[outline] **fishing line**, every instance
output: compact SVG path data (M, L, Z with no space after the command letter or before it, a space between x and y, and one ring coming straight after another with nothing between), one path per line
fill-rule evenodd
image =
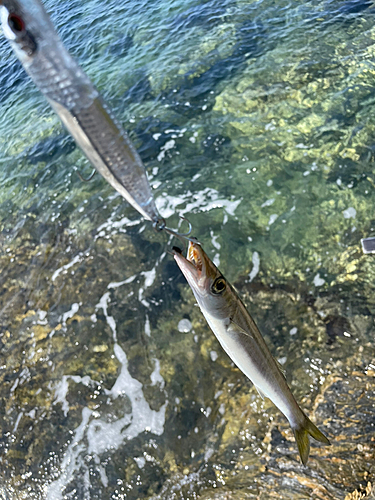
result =
M180 233L177 231L170 228L166 227L166 223L164 219L159 219L154 222L153 226L156 231L164 231L173 236L179 239L183 242L185 248L186 246L186 241L189 241L193 243L200 244L197 238L189 236L192 231L192 225L188 219L180 215L180 218L188 223L189 227L188 232L184 233Z
M86 182L88 182L92 180L96 172L96 170L95 168L88 178L84 178L79 172L77 169L76 172L81 181Z

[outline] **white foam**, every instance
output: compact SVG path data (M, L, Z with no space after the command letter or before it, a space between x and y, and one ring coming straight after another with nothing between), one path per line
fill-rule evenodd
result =
M215 266L219 267L220 265L220 254L218 253L217 252L213 258L213 262L215 265Z
M83 259L83 253L80 253L74 257L69 263L61 267L54 272L51 279L54 282L61 272L66 271L72 267L76 264L81 262Z
M211 236L212 240L211 240L214 247L218 250L222 249L221 248L221 246L219 242L217 241L218 237L216 234L216 237L213 233L213 231L210 232Z
M69 404L67 400L66 401L66 396L68 392L69 386L68 382L68 378L67 376L63 376L61 381L55 388L55 403L61 403L62 405L62 409L65 417L66 417L69 411Z
M55 385L55 399L54 404L61 403L63 412L64 412L64 416L67 416L69 409L69 404L66 398L69 388L69 380L73 380L76 383L81 383L86 386L94 386L99 384L95 381L94 381L88 376L83 377L76 375L64 375L59 383Z
M234 213L242 199L237 200L233 199L229 200L224 198L221 198L217 190L208 187L200 191L194 193L194 194L189 191L186 194L178 196L166 196L166 193L162 193L155 200L158 209L166 219L176 213L178 207L178 212L182 215L193 212L193 211L198 209L202 212L206 212L216 208L223 208L227 214L234 216ZM182 208L183 204L186 208Z
M81 304L77 303L73 303L70 310L64 313L60 318L61 321L64 326L66 326L66 322L67 320L72 318L78 311Z
M155 267L149 271L142 272L141 274L144 276L145 276L145 284L144 282L145 288L151 287L153 283L154 283L156 275L156 267Z
M268 223L269 227L271 225L277 220L278 216L277 214L272 214L269 219Z
M165 412L168 401L158 411L152 410L144 397L141 383L130 375L126 355L122 348L116 343L114 347L114 353L121 365L121 370L119 376L110 390L105 390L106 394L114 399L121 395L127 394L132 406L132 412L113 422L107 422L97 418L93 418L93 412L86 406L82 411L82 422L75 430L73 439L66 449L60 468L60 476L46 487L46 500L62 500L65 496L65 489L74 478L77 470L84 468L84 456L92 455L96 463L100 464L100 454L121 447L125 440L132 439L138 436L141 432L147 431L160 436L164 432ZM68 404L66 398L68 390L68 379L87 384L97 384L88 377L70 376L64 376L61 382L55 389L56 398L55 403L62 402L63 406ZM153 357L156 366L150 378L154 384L159 383L162 388L164 385L164 380L160 373L160 362ZM85 473L85 497L89 498L90 483L89 478L89 468ZM99 472L103 485L109 484L104 467ZM145 462L140 456L137 462L141 468Z
M253 267L250 273L249 274L249 281L251 282L256 276L259 272L260 266L260 260L258 252L254 251L256 252L253 252L252 259Z
M134 457L134 459L140 469L142 469L144 466L146 462L145 458L143 457Z
M213 447L208 447L205 452L204 457L204 461L207 462L211 458L215 451Z
M275 202L275 198L271 198L273 199L269 199L264 202L261 206L261 208L268 207L266 206L270 206Z
M113 339L116 343L117 339L116 324L114 319L113 317L108 315L108 303L110 300L110 292L106 292L101 298L98 304L96 304L95 309L95 310L102 309L108 325L109 325L112 331L113 337Z
M95 307L95 311L102 310L107 322L111 329L114 341L114 355L117 359L121 367L117 379L111 388L102 388L108 398L113 400L125 395L131 404L131 413L120 412L119 418L114 421L109 421L105 418L101 418L100 406L95 412L86 407L82 410L82 421L74 431L73 439L65 449L65 453L60 466L60 473L58 478L46 487L46 500L62 500L66 495L66 489L75 478L78 470L83 471L82 485L84 498L90 498L90 470L85 462L84 457L91 455L98 466L98 471L102 483L105 487L108 483L105 467L101 467L101 454L121 447L125 441L132 439L146 431L158 436L164 432L165 414L168 401L157 411L151 409L143 394L143 384L129 374L127 355L117 341L117 327L115 318L108 314L111 297L111 292L106 290ZM61 404L64 415L68 415L69 409L68 395L69 391L69 382L81 383L94 388L101 384L91 379L87 376L83 377L76 375L64 375L54 388L55 396L54 404ZM150 376L151 384L155 386L160 390L164 389L165 382L160 372L160 361L153 357L154 368ZM156 267L143 273L144 279L144 288L139 289L141 297L146 288L151 286L154 282L156 277ZM64 321L72 317L78 311L80 304L75 303L62 317ZM109 283L108 288L113 289L135 280L136 274L121 282ZM151 331L148 317L146 315L145 330L146 334ZM137 463L141 468L145 463L145 459L139 456Z
M106 232L110 232L115 229L121 232L126 232L123 228L125 226L129 227L131 226L138 225L142 219L131 220L125 217L119 220L114 220L116 215L114 211L107 220L96 229L97 233L94 239L97 239L105 236Z
M20 412L17 417L14 427L12 432L15 433L18 427L20 421L23 415L23 412Z
M170 139L172 140L167 141L160 150L160 152L157 157L157 158L159 162L165 157L166 151L170 150L170 149L174 148L175 144L175 140L174 139Z
M164 388L165 384L165 383L164 379L160 373L160 363L158 359L157 358L153 358L155 365L154 371L152 373L150 377L153 386L157 384L159 384L162 389Z
M102 483L104 487L107 487L108 485L108 478L106 474L105 469L102 465L98 464L96 464L96 467L99 472Z
M133 412L114 422L105 422L99 419L92 420L87 428L88 448L88 453L100 454L112 448L117 448L126 439L132 439L139 435L141 432L148 431L160 436L164 432L165 412L167 402L163 405L159 411L151 410L149 405L143 395L141 382L131 376L128 370L128 366L126 354L118 344L115 344L114 349L115 354L122 366L121 371L113 387L109 392L115 399L121 394L126 394L131 402Z
M145 333L148 337L151 337L151 330L149 318L147 314L146 315L145 325L144 329Z
M125 284L128 284L134 281L137 276L138 275L134 275L120 282L112 282L106 287L109 289L113 288L117 288Z
M138 292L138 301L143 305L148 308L150 307L150 305L143 297L144 289L142 288L140 288Z
M85 430L92 412L86 406L82 411L82 422L76 429L73 438L66 451L60 467L61 472L59 478L51 483L46 488L46 500L62 500L66 487L72 480L76 471L80 468L79 460L80 454L85 452L85 446L82 441L84 437Z
M37 322L38 324L42 325L46 325L48 323L47 316L47 311L41 310L39 309L37 312L39 318Z

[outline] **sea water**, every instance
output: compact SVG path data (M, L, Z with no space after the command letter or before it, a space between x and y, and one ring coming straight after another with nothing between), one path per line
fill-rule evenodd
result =
M265 497L310 498L318 490L322 498L341 498L371 477L374 398L367 381L375 372L373 345L374 275L372 258L361 254L360 239L375 234L374 186L375 14L371 1L200 0L48 1L44 3L64 43L112 107L140 153L147 170L157 205L170 227L185 226L178 216L186 217L209 255L238 289L276 357L284 365L291 388L305 410L334 442L330 449L312 447L312 476L300 467L293 437L283 416L268 401L262 401L248 380L233 366L209 330L168 250L182 243L152 229L98 174L87 184L77 174L88 177L93 170L12 53L4 37L0 35L0 296L1 384L0 497L6 499L236 499ZM357 401L348 421L347 410Z

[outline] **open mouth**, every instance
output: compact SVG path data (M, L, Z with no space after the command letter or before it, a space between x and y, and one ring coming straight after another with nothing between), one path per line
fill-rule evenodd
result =
M202 261L199 250L198 250L196 245L195 245L191 242L189 242L189 245L187 255L187 260L193 264L194 264L197 270L202 271L203 264Z
M175 256L176 261L179 263L180 267L183 262L188 263L195 271L202 272L203 266L204 265L202 256L200 250L200 246L190 241L189 240L189 245L186 258L183 255L181 249L177 247L173 247L173 252Z

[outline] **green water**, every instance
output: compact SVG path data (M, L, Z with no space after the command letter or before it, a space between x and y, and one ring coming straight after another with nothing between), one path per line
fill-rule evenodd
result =
M167 251L178 242L156 232L97 175L90 183L81 183L76 170L88 177L90 167L15 59L4 38L0 36L0 213L1 469L0 499L237 499L274 498L342 500L355 490L369 496L368 482L374 483L375 364L374 341L374 257L362 255L360 239L375 234L374 186L375 12L372 2L207 1L49 2L45 4L66 44L115 111L137 147L149 173L157 205L172 227L177 227L179 214L188 218L204 248L239 291L276 357L283 363L291 389L307 413L332 441L330 449L312 445L308 469L300 465L293 436L285 419L269 401L261 399L249 381L230 362L206 324L181 273Z

